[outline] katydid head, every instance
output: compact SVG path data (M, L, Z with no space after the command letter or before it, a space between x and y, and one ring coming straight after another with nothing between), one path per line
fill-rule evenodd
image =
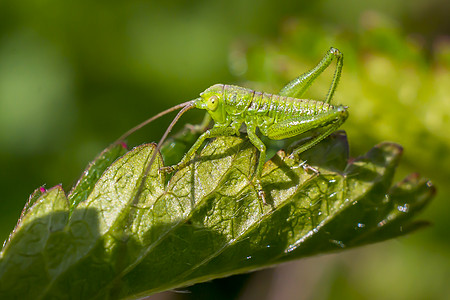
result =
M197 108L201 109L205 109L211 116L213 120L217 123L221 123L225 121L225 107L223 98L223 94L224 84L217 84L210 87L200 94L200 98L196 99L194 104Z

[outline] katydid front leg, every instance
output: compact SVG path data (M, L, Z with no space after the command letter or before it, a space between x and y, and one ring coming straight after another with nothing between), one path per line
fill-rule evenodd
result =
M263 167L265 163L266 157L266 146L255 133L255 128L252 124L247 124L247 131L248 137L250 141L259 151L259 158L258 163L253 179L254 185L257 191L258 197L262 200L264 204L267 204L266 196L261 184L261 179Z
M206 139L211 138L222 136L228 136L236 134L236 129L232 127L222 127L217 126L208 130L201 135L190 149L184 156L178 164L172 166L168 166L160 168L160 170L168 173L176 171L186 166Z
M202 132L203 133L209 126L211 122L211 117L209 113L205 113L205 115L201 123L199 124L194 125L190 124L188 124L185 126L193 132L198 133Z

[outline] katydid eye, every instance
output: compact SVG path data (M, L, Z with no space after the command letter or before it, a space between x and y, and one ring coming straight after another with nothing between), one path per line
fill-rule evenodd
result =
M215 111L217 109L219 102L218 96L214 95L212 96L208 99L208 101L207 105L209 110L211 111Z

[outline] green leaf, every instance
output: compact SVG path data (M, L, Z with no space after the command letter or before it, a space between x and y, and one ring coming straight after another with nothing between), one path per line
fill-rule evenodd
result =
M71 211L81 202L85 201L93 189L94 185L101 176L106 169L119 157L125 154L127 149L125 144L121 144L119 145L114 145L104 150L87 168L84 172L82 176L74 187L70 192L68 196L70 203Z
M92 163L67 198L60 186L35 194L1 253L0 270L0 298L80 298L85 299L134 298L165 290L257 269L306 256L340 250L380 241L407 233L426 224L410 220L434 196L434 188L430 182L414 175L393 186L392 179L402 152L400 146L390 143L379 144L362 157L349 160L347 140L344 132L337 132L301 155L302 161L280 151L265 166L262 179L270 204L262 205L251 182L258 153L246 138L224 137L211 141L192 162L169 178L157 171L163 164L159 154L147 177L143 174L155 145L143 145L135 148L112 163L123 151L118 146L107 150ZM175 138L163 148L162 152L167 153L178 142ZM186 131L177 140L193 140L192 132ZM304 166L305 162L319 170L319 175ZM172 160L182 155L182 151L174 151ZM136 195L144 177L145 181L141 194Z

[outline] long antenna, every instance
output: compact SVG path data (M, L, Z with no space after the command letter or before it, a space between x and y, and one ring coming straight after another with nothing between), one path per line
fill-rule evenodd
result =
M182 115L187 111L195 107L194 105L195 99L190 101L186 102L176 106L177 107L183 107L172 121L166 130L156 147L153 151L149 162L144 172L144 175L132 203L132 205L136 205L138 201L146 180L147 176L156 157L156 156L160 149L163 143L174 126ZM131 132L136 128L144 126L143 125L145 122L130 130ZM167 110L173 111L175 107L171 107L173 108ZM163 115L166 111L165 111L157 115ZM148 123L152 121L146 121ZM150 120L154 118L148 119ZM124 136L126 136L127 132Z
M134 127L129 130L117 139L110 147L111 148L119 144L125 139L133 133L150 123L155 120L171 112L184 107L189 106L187 105L194 103L192 102L196 100L192 100L185 102L172 107L164 111L159 113Z

